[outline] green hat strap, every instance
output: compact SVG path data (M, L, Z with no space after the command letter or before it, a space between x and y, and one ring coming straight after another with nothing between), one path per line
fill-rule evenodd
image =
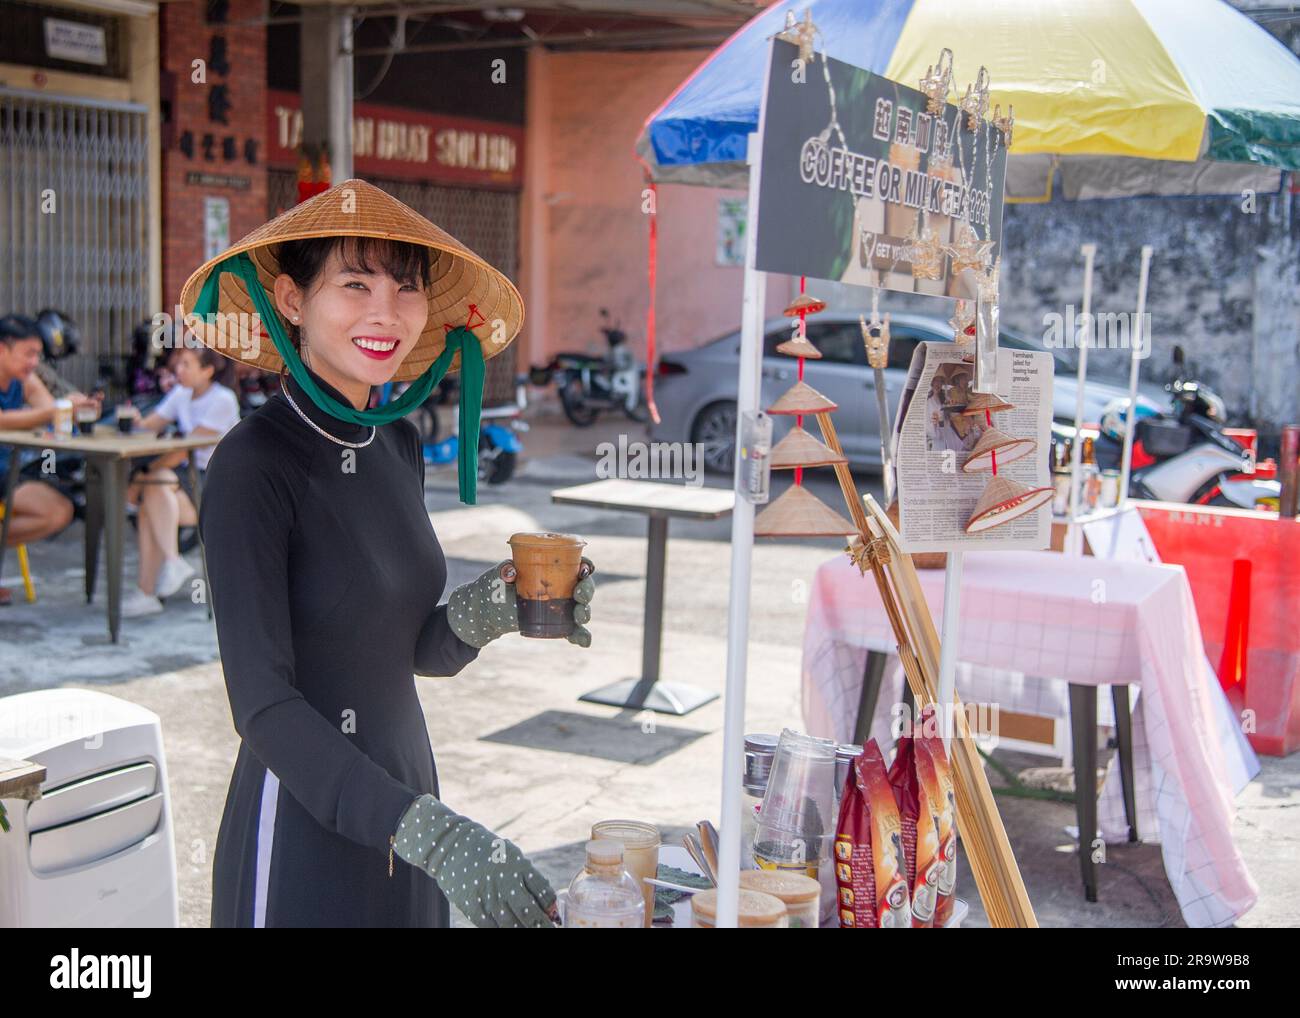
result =
M224 273L231 273L241 279L277 350L294 378L319 408L337 419L351 423L376 426L397 420L423 404L439 381L445 376L457 351L461 353L461 377L459 408L458 475L460 500L467 504L476 504L479 435L485 374L485 364L479 340L467 326L456 326L447 332L445 349L422 374L395 400L381 407L361 410L339 402L323 390L308 372L297 351L285 334L279 318L247 252L240 252L225 259L213 268L203 285L192 312L205 319L218 312L219 278Z

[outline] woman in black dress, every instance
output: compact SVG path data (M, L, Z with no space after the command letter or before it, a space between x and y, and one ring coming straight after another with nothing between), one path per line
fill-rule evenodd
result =
M200 522L219 646L235 728L242 738L218 835L213 868L212 926L449 926L449 897L478 925L552 926L554 891L515 846L445 807L413 675L453 676L476 658L483 644L517 627L511 584L503 602L497 566L438 605L447 577L446 561L424 504L424 463L417 429L402 417L374 426L338 416L367 406L372 386L412 375L430 362L445 329L476 309L513 339L523 315L513 285L395 199L359 181L347 181L276 219L230 250L248 252L266 294L228 293L229 281L205 286L208 276L248 269L228 253L199 269L183 291L182 304L203 314L246 300L266 311L271 294L288 327L289 350L272 336L292 371L282 375L282 391L232 429L213 452L201 501ZM363 204L331 232L320 227L348 186ZM474 367L468 339L459 348L462 366ZM580 624L570 641L587 646L591 635ZM274 365L276 350L258 349L259 364ZM396 232L420 242L387 240L375 234ZM216 334L202 327L195 332L214 346ZM574 617L585 623L590 611L580 603Z

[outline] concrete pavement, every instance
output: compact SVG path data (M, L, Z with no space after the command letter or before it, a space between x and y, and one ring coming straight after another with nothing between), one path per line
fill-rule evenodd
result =
M617 816L654 820L672 842L701 818L718 819L723 706L719 700L682 719L620 711L577 702L577 695L613 680L635 676L640 663L645 547L645 518L550 504L551 488L595 479L591 458L598 442L640 429L615 419L581 433L551 415L533 415L534 430L524 437L529 456L516 479L499 488L481 487L478 507L458 503L454 469L431 475L426 496L450 569L448 590L508 555L507 537L519 529L547 529L581 533L598 568L591 649L512 636L493 643L459 677L417 679L445 797L451 805L519 844L560 889L578 869L591 822ZM124 623L121 644L107 643L102 574L95 604L87 606L80 591L81 525L31 549L40 601L0 609L0 694L63 685L88 686L142 704L162 717L170 775L183 926L208 925L211 855L236 748L212 627L203 605L169 602L165 613ZM1069 804L1000 798L999 804L1043 926L1182 926L1156 845L1110 846L1100 873L1100 903L1085 903L1067 826L1075 821ZM782 727L802 727L799 684L804 605L801 596L818 565L837 552L831 541L761 541L755 546L746 730L778 732ZM671 523L662 675L722 691L725 673L730 521ZM1300 759L1262 758L1264 772L1240 798L1236 835L1261 891L1260 902L1242 926L1294 925L1300 912ZM985 923L967 866L961 864L959 894L972 902L971 926ZM829 502L838 495L828 470L804 475ZM1003 754L1014 767L1051 762ZM9 555L4 583L14 585L17 565ZM134 547L130 547L127 578L134 576Z

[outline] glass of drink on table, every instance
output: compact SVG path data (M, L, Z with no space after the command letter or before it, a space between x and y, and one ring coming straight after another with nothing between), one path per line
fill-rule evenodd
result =
M648 928L652 925L654 912L654 885L645 882L646 878L656 879L661 838L658 828L653 824L632 820L615 819L598 822L591 827L591 840L610 839L620 841L624 844L623 866L635 879L643 894L645 905L644 927Z

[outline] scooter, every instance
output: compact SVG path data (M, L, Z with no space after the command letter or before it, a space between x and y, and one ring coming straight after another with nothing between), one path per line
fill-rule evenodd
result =
M587 353L569 352L557 354L546 367L532 369L529 377L533 385L543 386L556 382L565 416L578 428L593 425L601 410L621 409L631 420L644 423L650 414L644 398L645 365L638 363L626 345L627 334L616 325L609 325L609 311L601 307L600 314L605 324L600 327L610 351L606 357L597 357Z
M1172 396L1171 412L1138 417L1133 444L1129 492L1132 497L1179 503L1226 506L1250 509L1274 507L1281 493L1274 462L1256 463L1256 430L1227 428L1224 401L1204 384L1180 376L1164 387ZM1106 406L1094 449L1099 469L1120 469L1126 424L1127 399L1119 399Z
M529 424L520 418L526 406L526 376L520 375L515 378L515 403L494 407L483 407L481 414L482 422L479 439L478 479L492 485L503 484L513 476L523 444L517 433L529 431ZM419 430L425 463L434 467L456 463L459 451L458 418L453 418L453 434L440 440L436 405L452 401L458 386L457 378L445 378L424 403L409 414L409 418ZM389 395L383 394L380 401L386 401Z

